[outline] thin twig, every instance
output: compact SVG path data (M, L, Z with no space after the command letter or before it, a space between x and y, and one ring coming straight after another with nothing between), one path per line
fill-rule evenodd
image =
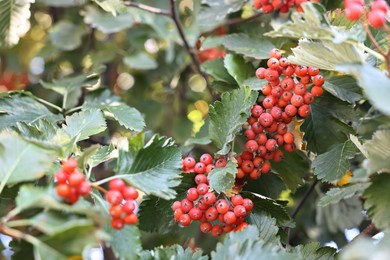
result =
M102 192L103 193L105 193L105 195L108 191L102 187L100 187L100 186L95 184L91 184L91 187L95 188Z
M190 56L193 64L196 70L205 80L207 88L210 93L210 95L212 95L212 91L208 83L208 76L206 73L201 70L201 64L194 50L194 48L190 46L188 42L184 33L183 28L180 22L180 19L178 15L175 3L175 0L170 0L170 3L171 11L170 15L174 22L180 37L183 43L185 48Z
M311 194L315 187L318 182L317 178L306 191L302 198L297 207L292 214L292 218L294 219L299 212L309 196Z
M367 23L364 23L364 30L366 31L367 35L372 43L373 43L375 47L382 56L386 59L387 55L386 54L379 45L378 43L372 34L370 29L369 28Z
M171 16L171 12L170 12L167 10L162 9L146 5L139 3L128 1L124 1L124 5L126 6L133 7L146 11L151 13L163 15L167 16Z
M355 240L360 238L363 237L371 237L375 235L380 232L373 223L371 223L360 232L360 234L353 238L351 242L355 241Z

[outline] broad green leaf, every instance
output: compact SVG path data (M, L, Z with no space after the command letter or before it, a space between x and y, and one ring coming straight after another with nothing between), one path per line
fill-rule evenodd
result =
M301 259L309 260L326 259L330 260L335 258L335 255L337 251L335 248L331 247L321 247L320 243L318 242L311 242L311 243L303 245L299 245L295 247L294 247L292 251L296 253L300 258Z
M54 259L64 260L68 259L68 257L60 252L41 242L40 242L35 245L34 246L34 258L37 259L47 260Z
M332 188L329 190L327 192L320 200L318 204L319 206L323 207L328 205L331 204L339 203L342 199L347 199L352 197L361 195L365 189L366 189L371 185L368 183L355 183L353 184L341 187Z
M245 190L253 192L264 195L264 196L272 198L279 198L279 197L282 192L288 188L286 186L279 174L264 174L257 180L248 180L248 182L245 186Z
M223 59L217 59L208 61L202 63L201 67L203 71L204 71L211 76L216 80L235 85L236 83L235 79L231 76L224 66L224 64Z
M113 15L117 15L118 13L122 13L126 11L126 6L125 6L123 1L119 0L92 0L96 3L104 10L107 12L113 13L111 14Z
M362 97L361 91L358 86L356 80L349 76L333 75L329 75L325 74L325 82L323 88L328 92L342 100L353 104L361 99Z
M134 108L130 107L125 104L118 104L120 105L104 106L100 106L107 116L114 118L119 124L123 126L127 129L137 132L139 132L143 130L145 126L144 118L138 110Z
M92 221L83 221L73 225L69 225L67 229L65 229L61 232L53 235L47 235L39 237L40 241L51 249L56 251L64 255L69 256L76 256L81 254L85 248L99 245L99 235L95 226ZM43 254L39 255L44 259L49 259L51 258ZM37 248L36 248L38 252L43 253Z
M376 239L370 238L363 236L353 241L340 251L339 258L340 260L361 259L368 259L372 260L379 259L388 259L390 256L389 247L390 249L390 236L389 231L384 231L384 237L380 239Z
M53 26L50 31L49 37L53 45L62 50L66 51L70 51L78 48L82 43L82 36L85 34L85 30L82 26L74 24L69 21L62 20Z
M355 63L356 64L360 64L364 63L364 59L363 52L353 45L346 43L335 43L329 40L316 41L312 41L305 39L299 40L299 46L292 49L293 55L287 56L290 63L296 64L315 67L320 69L331 70L338 70L339 65Z
M138 217L139 215L140 230L148 232L157 232L163 234L170 232L175 229L179 228L173 217L173 211L171 208L172 203L177 200L180 200L185 198L187 194L187 190L192 187L196 186L193 174L185 174L181 180L181 184L174 189L178 195L174 199L170 200L165 200L155 196L145 196L139 208Z
M48 6L59 7L64 7L79 6L85 4L86 0L76 0L78 1L72 0L60 0L62 1L54 0L37 0L38 4L39 2L43 3Z
M32 0L19 1L13 0L2 0L0 3L0 47L11 47L19 42L20 37L23 37L29 28L30 8L30 3L35 2Z
M106 128L106 123L102 113L100 110L94 109L96 110L88 110L75 113L65 118L66 125L63 126L63 130L71 139L76 138L77 141L79 141L87 139L91 136L103 132Z
M249 215L249 224L254 225L258 228L259 232L259 234L258 238L266 243L278 243L280 239L278 235L279 229L276 225L276 219L273 218L266 215L254 214L253 213Z
M295 254L286 252L281 246L271 244L267 244L263 241L258 238L259 232L255 226L249 226L242 231L238 232L230 232L226 237L222 243L218 243L215 251L211 252L212 259L244 259L248 260L265 259L274 259L278 260L291 259L295 259L298 257Z
M352 122L357 114L348 103L342 101L328 94L324 93L322 97L316 97L315 101L310 105L311 113L305 120L300 129L304 134L303 138L307 143L307 149L312 152L319 154L327 152L330 147L345 142L348 138L349 134L353 133L353 129L346 123Z
M137 226L126 226L120 230L115 230L109 227L105 230L110 234L112 238L112 242L109 244L113 250L115 255L119 259L123 259L127 260L138 259L142 249L141 244L140 232Z
M40 140L43 141L48 141L52 139L55 135L57 130L59 129L58 126L49 121L45 119L38 119L38 120L30 124L22 121L16 123L16 124L17 125L12 128L19 133L23 138Z
M19 190L18 195L16 199L17 208L21 210L32 208L37 208L50 209L63 212L75 213L90 216L91 218L95 218L99 215L99 211L86 200L80 199L76 204L70 205L60 202L61 199L58 196L54 187L42 188L31 185L23 185Z
M252 211L253 214L266 215L276 219L278 226L291 227L295 227L290 216L287 212L284 206L280 204L276 201L272 199L255 193L243 191L241 195L245 198L249 198L253 201L254 207Z
M123 58L123 62L131 69L147 70L156 69L158 66L157 62L151 57L147 54L143 52L136 52L138 53L132 55L126 56Z
M369 174L374 173L378 171L383 171L390 172L390 164L389 159L390 153L389 149L390 145L390 130L379 130L374 133L372 140L365 142L363 146L367 153L367 159L364 163L364 167L368 172Z
M241 0L233 0L229 1L219 0L209 0L204 2L209 6L207 7L203 6L199 13L196 17L196 21L199 26L205 27L210 29L214 27L224 19L230 13L240 10L245 1Z
M21 182L34 180L43 177L46 171L50 168L56 157L56 155L51 151L35 145L24 140L13 132L2 131L0 135L0 194L5 185L15 184Z
M367 211L368 216L370 217L377 228L381 229L390 228L390 200L388 199L390 195L390 174L381 174L372 177L372 182L370 186L365 191L363 195L365 199L364 203L364 207Z
M118 157L118 151L116 150L114 145L111 144L107 146L99 146L95 153L90 156L87 160L87 162L91 167L95 167L101 163Z
M244 86L248 86L253 90L257 90L257 91L261 90L263 85L267 83L266 79L261 79L261 80L256 77L251 77L246 79L242 82L243 87Z
M231 34L223 37L223 44L225 48L236 53L244 55L246 57L262 60L260 59L269 59L269 53L271 49L276 47L269 41L263 37L253 36L247 34L239 33L237 34Z
M160 247L155 248L152 250L146 250L142 252L140 260L168 259L175 260L206 260L209 258L206 256L202 256L202 250L198 250L198 248L195 252L191 249L186 247L185 251L182 246L178 245L172 245L174 246L164 247L160 246Z
M227 165L224 167L217 167L212 170L208 175L207 177L209 181L209 186L214 189L217 193L224 193L228 190L232 189L234 185L236 173L237 173L237 164L233 163L232 161L228 161Z
M127 13L119 14L115 16L109 13L105 13L99 10L93 6L87 6L85 12L83 13L84 17L84 22L91 25L91 27L96 28L102 32L107 34L111 33L115 33L132 26L134 22L131 14Z
M10 95L11 96L0 97L0 129L2 129L11 126L15 126L17 122L23 122L31 124L40 119L45 119L52 123L56 124L56 121L61 120L62 116L53 114L43 105L34 99L30 97L18 94Z
M313 162L312 166L315 170L315 174L317 175L317 178L323 181L330 182L336 181L341 179L345 174L347 170L350 170L350 164L349 160L353 158L359 151L353 143L352 141L348 140L346 142L335 145L332 149L325 153L318 155Z
M353 198L344 199L340 201L336 204L328 204L327 206L321 207L317 204L316 217L316 221L317 225L326 225L328 229L331 233L335 233L339 231L343 231L347 228L352 228L357 226L363 221L363 217L362 210L363 210L362 203L357 197L351 197Z
M133 185L147 194L154 195L164 199L171 199L175 197L176 192L173 188L180 184L181 162L181 151L174 144L172 140L162 137L154 136L146 146L137 153L131 165L125 165L121 165L117 174L121 175ZM121 158L121 154L120 152L119 161ZM123 161L126 164L127 160Z
M210 124L209 128L210 138L220 150L216 153L223 155L228 153L231 149L230 144L234 139L236 134L241 128L241 127L246 121L250 113L250 107L255 103L257 96L257 92L249 89L248 87L246 87L222 94L221 101L217 101L209 107Z
M304 153L298 150L296 152L290 153L283 151L283 155L284 157L282 161L278 162L272 162L272 170L278 173L283 180L287 187L294 193L298 187L304 183L303 177L310 171L310 161Z
M245 86L244 81L251 77L255 76L255 71L251 64L246 62L245 61L243 57L231 53L227 53L224 59L224 63L225 67L229 73L236 81L240 86Z
M388 103L390 96L390 79L380 70L368 65L348 65L344 66L338 66L337 70L347 73L352 74L357 80L365 95L374 107L384 114L390 115L390 107Z

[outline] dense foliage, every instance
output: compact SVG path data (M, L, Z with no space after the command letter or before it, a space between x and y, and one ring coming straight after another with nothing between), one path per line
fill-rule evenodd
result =
M0 0L0 239L0 259L52 259L89 258L98 247L107 259L291 259L390 259L390 94L389 5L383 0L310 1L306 0L176 0L123 1L119 0ZM352 242L344 231L353 228L360 233ZM384 235L379 239L370 238L380 232ZM332 241L340 250L327 246Z

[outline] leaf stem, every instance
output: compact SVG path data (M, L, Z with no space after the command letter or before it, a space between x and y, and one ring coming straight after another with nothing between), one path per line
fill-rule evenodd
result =
M129 176L128 174L123 174L121 175L116 175L100 180L93 183L91 183L92 187L99 186L112 180L118 178L120 179L125 178Z
M305 192L302 198L297 207L293 212L292 214L292 218L294 219L301 209L309 196L313 191L315 187L318 182L317 178Z
M65 114L67 115L74 112L81 110L83 107L84 106L78 106L76 107L75 107L66 111Z
M367 22L364 22L363 25L365 32L366 30L367 35L372 43L373 43L375 47L382 56L386 59L386 55L385 53L380 46L372 34Z
M166 16L171 16L171 13L167 10L162 9L146 5L143 4L130 1L124 1L124 4L127 6L137 8L151 13L158 14Z
M108 191L102 187L101 187L97 184L96 183L92 183L91 186L92 187L97 189L102 192L106 194Z
M47 101L37 97L33 95L30 96L39 102L43 104L56 110L61 113L62 112L62 108L60 108L60 107L53 104Z

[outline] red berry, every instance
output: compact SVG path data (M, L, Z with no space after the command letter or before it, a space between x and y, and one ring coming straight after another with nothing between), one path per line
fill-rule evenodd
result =
M351 3L353 4L349 4L346 8L345 11L346 17L347 15L348 20L353 21L359 20L361 18L364 11L364 7L361 5L355 3Z
M256 151L257 151L258 147L258 143L254 140L251 140L247 141L247 142L245 146L247 151L252 153Z
M252 129L247 129L245 132L246 139L248 140L252 140L254 139L256 134L254 132Z
M69 158L63 161L62 162L62 168L65 173L70 174L74 172L77 168L78 166L77 161L73 158Z
M389 11L389 7L385 0L377 0L371 3L371 9L374 10L379 10L385 13L387 13Z
M262 87L262 92L264 95L268 95L271 94L272 90L272 86L268 84L264 84Z
M181 202L181 208L184 213L186 213L190 211L194 206L193 202L185 198L185 200L184 198Z
M277 58L275 59L280 59L282 56L282 54L280 50L276 48L272 49L271 48L270 54L269 52L270 57Z
M243 206L245 207L246 211L250 212L253 208L253 206L254 206L252 201L248 198L245 198L243 201Z
M108 202L113 205L117 205L120 204L123 198L121 193L119 191L115 190L111 190L106 193L106 198L107 202Z
M269 151L275 151L278 147L277 141L274 139L268 139L265 145L266 149Z
M223 216L224 223L228 224L226 225L231 225L235 223L237 219L237 218L234 212L230 211L227 211Z
M267 62L267 66L272 69L277 69L279 65L279 60L277 58L271 57Z
M303 97L304 99L304 103L309 105L310 104L314 101L314 98L312 94L308 92L306 93L305 93Z
M204 173L209 174L215 167L215 165L214 164L210 164L206 166L206 172Z
M226 213L229 209L229 205L227 201L223 199L219 200L218 200L215 205L216 209L217 209L218 213L222 214Z
M67 182L69 175L66 173L61 169L60 170L56 172L55 177L56 182L59 184L65 184Z
M265 161L262 166L260 170L262 172L260 173L266 174L270 171L271 167L271 164L267 161ZM273 155L270 157L273 158Z
M73 187L77 187L78 186L85 181L85 178L83 174L79 172L75 172L71 174L70 175L68 179L69 185Z
M273 122L273 118L271 114L269 113L263 113L259 118L259 120L262 126L266 127L270 126Z
M181 215L179 219L179 223L183 226L187 226L190 225L191 221L191 219L189 215L188 214L184 214L182 215Z
M200 162L204 163L206 166L212 163L213 162L213 158L210 154L206 153L207 154L203 154L200 158Z
M284 143L284 148L286 152L294 152L296 148L295 144L293 143L286 143L285 145Z
M212 205L213 204L216 202L216 197L214 193L212 192L208 192L204 195L203 199L204 198L206 204Z
M386 23L386 12L385 14L382 10L376 9L369 11L367 18L370 25L375 28L378 29L383 28Z
M220 158L216 161L215 166L218 167L225 167L227 163L226 159L222 158Z
M247 213L246 208L242 205L238 205L234 207L234 214L238 217L245 217ZM242 202L241 204L243 204L243 199Z
M202 210L201 210L198 208L193 208L189 211L188 215L190 216L191 220L200 220L202 216L203 215Z
M298 65L297 67L296 65L294 72L298 77L302 77L306 75L307 75L308 69L306 66Z
M292 117L296 115L297 111L297 109L294 105L290 104L291 105L287 105L285 108L285 112L288 116Z
M243 197L240 195L234 195L231 199L231 201L234 206L241 205L243 204Z
M319 74L319 75L314 76L313 79L313 84L317 86L321 86L323 85L325 80L323 76Z
M186 169L190 169L194 168L194 167L196 163L195 159L192 157L187 157L183 159L182 164L183 162L183 167Z
M88 182L82 182L78 187L78 193L83 196L89 195L91 191L91 184Z
M109 182L109 190L114 190L121 191L126 185L124 181L121 179L117 178L112 180Z
M259 169L256 168L252 170L249 174L249 178L254 180L258 179L261 175L261 173Z
M171 206L172 210L174 211L179 208L181 208L181 202L179 201L175 201Z
M198 199L199 195L197 190L198 189L193 187L189 189L188 188L187 195L187 199L190 201L194 201Z
M111 220L111 225L113 229L119 230L123 228L124 226L124 220L123 220L120 218L115 218Z
M56 189L58 195L65 198L69 197L71 194L71 187L69 185L65 184L59 184Z
M177 221L179 221L180 218L184 213L181 208L179 208L175 210L174 213L174 219Z
M243 162L241 166L241 168L244 172L249 174L254 168L253 162L250 160L247 160L243 161Z
M121 218L123 211L122 206L118 205L114 205L112 206L111 206L109 210L109 214L114 218Z
M129 200L125 202L122 207L124 212L127 213L132 213L134 211L135 207L135 201L133 200ZM178 200L177 202L179 203L172 205L172 209L177 210L175 209L179 208L181 203ZM175 208L173 207L174 205L175 207Z
M206 169L206 165L202 162L197 162L199 163L196 163L194 167L194 171L199 174L201 174L205 173Z
M252 107L251 112L252 116L256 118L257 118L262 114L264 110L261 106L257 105L256 105Z
M205 233L209 233L211 231L212 227L211 223L209 222L203 222L200 226L200 228L201 232Z
M266 69L261 67L257 69L256 72L256 77L260 79L264 79L265 77L265 73Z
M124 219L124 223L128 225L133 225L137 223L138 221L138 216L136 214L132 213L131 214L127 214Z
M323 94L323 90L322 88L318 86L314 86L313 88L312 86L311 93L313 96L321 96Z
M195 176L195 180L196 184L205 183L207 183L207 178L205 174L198 174Z
M197 190L197 191L199 195L203 195L207 193L209 188L209 186L208 185L204 183L200 183L199 185L198 183Z
M122 192L124 199L128 200L130 199L134 200L138 198L139 193L138 192L135 188L130 186L127 186L122 189Z
M300 107L299 106L298 112L299 116L304 117L302 118L309 116L310 114L310 109L309 105L305 104L303 105Z
M221 235L223 230L222 231L222 227L219 225L214 225L211 230L211 234L216 237Z
M284 134L283 137L285 143L290 144L288 143L293 143L294 141L294 134L293 136L292 132L288 132Z
M310 67L308 69L308 74L311 76L315 76L319 74L319 70L318 68Z
M218 212L216 208L215 207L211 207L207 209L205 213L206 219L209 221L213 221L217 219L218 217Z

